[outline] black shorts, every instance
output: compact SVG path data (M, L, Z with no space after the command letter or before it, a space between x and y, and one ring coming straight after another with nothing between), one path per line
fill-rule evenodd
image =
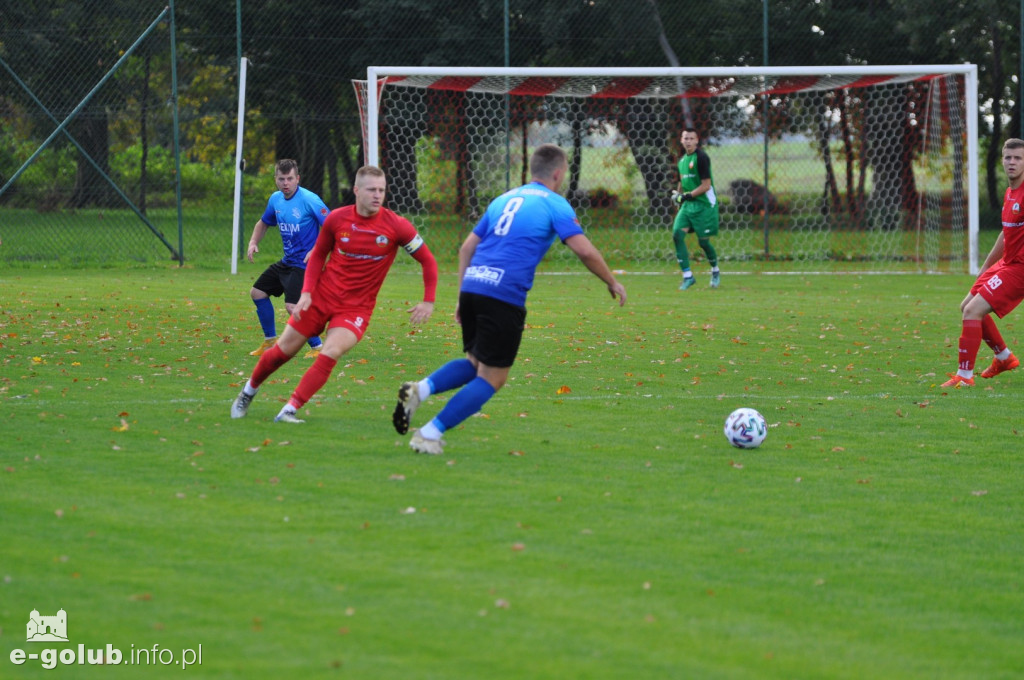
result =
M253 285L254 288L263 292L270 296L275 297L283 295L287 304L295 304L299 299L304 283L305 269L286 265L282 261L278 261L268 267L260 276Z
M511 367L517 355L525 325L526 309L488 296L462 292L459 298L459 306L464 350L485 365L497 368Z

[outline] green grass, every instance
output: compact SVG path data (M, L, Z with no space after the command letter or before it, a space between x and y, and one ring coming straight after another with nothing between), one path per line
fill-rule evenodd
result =
M768 255L766 259L763 217L725 211L722 216L721 232L714 242L719 255L734 270L761 271L774 269L905 271L966 271L966 236L946 230L935 231L924 237L908 226L895 233L832 226L827 232L820 215L792 214L772 216L768 238ZM41 214L32 210L8 209L1 229L0 266L23 270L34 268L73 269L94 267L123 268L177 267L169 249L132 213L122 210L84 210ZM581 211L581 220L590 237L614 267L629 269L667 268L676 264L669 219L660 221L626 206ZM222 271L230 266L232 221L229 207L220 208L191 208L185 212L181 244L185 253L185 267ZM458 248L473 222L455 215L429 214L411 217L442 265L455 268ZM176 210L151 210L150 219L177 253L179 246ZM263 266L281 257L281 240L275 233L263 240L257 265ZM576 260L567 249L555 247L548 258L560 266ZM999 232L986 229L978 234L983 258ZM256 268L245 261L244 243L239 249L239 272ZM702 257L692 236L688 242L693 257ZM243 227L243 240L248 240L252 224ZM259 213L247 205L246 216ZM938 262L925 260L941 253Z
M231 421L227 407L251 369L259 331L247 292L251 277L192 270L6 270L0 302L0 518L0 677L46 677L37 660L13 668L11 650L51 647L203 649L203 664L188 671L216 678L1017 678L1023 663L1024 611L1020 394L1024 372L1014 372L947 395L938 385L955 365L959 302L970 280L963 276L809 276L724 275L722 289L676 291L677 275L625 275L630 303L619 310L599 283L574 266L571 274L538 276L521 355L508 385L474 418L450 434L444 457L414 456L389 424L396 386L459 354L452 275L443 275L436 317L419 331L409 328L404 311L419 294L418 274L402 267L387 281L367 335L304 412L307 424L288 428L270 422L308 363L297 358L265 385L245 421ZM731 449L720 432L725 416L739 405L759 408L772 426L766 443L755 452ZM68 611L70 644L24 642L29 610L52 614ZM1000 324L1011 347L1021 347L1021 326L1014 315ZM102 677L110 671L58 665L65 677ZM136 677L166 677L176 667L142 666L129 672ZM438 411L444 397L433 397L416 417L416 425Z

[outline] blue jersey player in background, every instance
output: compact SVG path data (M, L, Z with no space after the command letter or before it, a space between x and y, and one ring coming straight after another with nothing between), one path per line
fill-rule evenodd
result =
M258 246L270 226L277 226L282 239L284 257L267 268L254 283L250 292L265 339L250 355L258 356L275 344L277 335L274 309L270 297L284 295L286 310L291 313L301 294L308 254L316 242L322 224L330 212L322 199L314 193L299 186L300 178L296 161L282 158L277 164L275 170L275 182L278 189L270 197L264 214L254 227L247 251L247 259L254 262L254 254L259 252ZM310 349L305 358L316 358L323 343L319 336L309 338Z
M442 434L472 416L504 385L519 348L525 323L527 295L533 284L536 268L556 238L561 239L624 306L627 291L616 279L603 258L584 233L569 203L558 192L568 171L566 152L553 144L544 144L535 151L530 160L531 182L495 199L459 250L460 295L455 315L462 328L463 347L468 357L448 362L422 381L402 384L392 421L399 434L407 433L414 412L429 395L461 388L429 423L413 433L410 444L414 451L427 454L443 454Z

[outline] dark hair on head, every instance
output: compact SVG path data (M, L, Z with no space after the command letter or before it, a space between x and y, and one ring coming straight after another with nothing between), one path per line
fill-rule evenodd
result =
M692 126L688 126L683 128L682 132L685 133L687 132L695 134L699 137L700 135L698 131L695 127Z
M1008 138L1005 142L1002 149L1017 149L1024 148L1024 140L1017 138Z
M286 175L293 171L294 171L297 176L299 172L297 161L290 159L280 159L276 165L276 173Z
M567 157L565 153L561 148L554 144L546 143L538 147L534 152L530 160L529 167L531 176L540 179L549 179L557 169L567 164Z

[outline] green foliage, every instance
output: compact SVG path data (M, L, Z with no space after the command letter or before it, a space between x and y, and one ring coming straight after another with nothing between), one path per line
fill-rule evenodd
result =
M227 407L255 362L247 353L261 338L244 278L209 272L7 272L0 328L4 438L0 443L3 603L0 660L25 647L22 629L29 611L68 611L70 646L185 649L203 645L203 675L221 678L616 678L1012 678L1018 674L1024 598L1015 584L1024 555L1018 411L1012 407L1024 375L1018 371L948 394L937 385L956 364L957 307L968 277L776 277L724 274L721 289L676 290L677 276L623 276L630 302L618 309L599 282L576 265L573 276L538 276L520 358L507 385L478 416L448 434L444 457L414 456L390 427L395 388L459 354L452 275L443 276L435 318L413 330L404 312L422 291L417 271L395 271L385 285L368 336L343 360L296 427L271 422L309 361L289 362L263 387L246 420L230 420ZM759 408L771 426L766 443L756 451L731 450L720 432L726 414L740 405ZM1000 324L1011 345L1020 344L1020 324L1011 316ZM432 397L414 419L417 426L441 408L443 397ZM45 677L38 660L16 670L18 677ZM109 670L75 666L74 677L105 677ZM142 677L166 676L169 668L133 668Z
M41 153L32 164L27 167L19 178L14 190L10 194L9 205L13 207L28 207L43 211L50 210L61 205L70 191L74 181L74 160L79 153L72 147L54 145ZM5 165L9 164L11 176L21 165L14 166L15 161L29 158L38 147L28 140L17 140L9 139L10 147L15 151L5 160Z

